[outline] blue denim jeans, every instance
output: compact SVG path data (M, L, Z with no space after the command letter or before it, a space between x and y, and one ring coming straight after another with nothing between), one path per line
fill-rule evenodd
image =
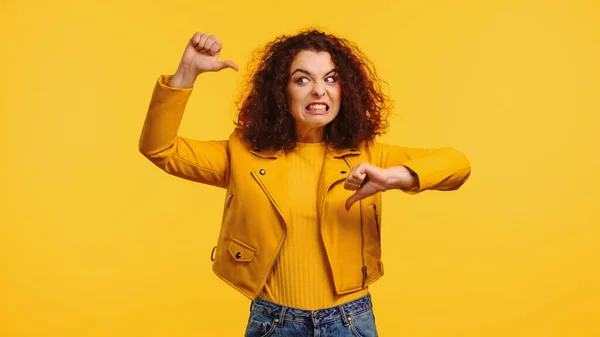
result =
M370 294L365 296L333 308L310 311L297 309L283 306L258 298L251 303L249 320L246 330L245 337L378 337Z

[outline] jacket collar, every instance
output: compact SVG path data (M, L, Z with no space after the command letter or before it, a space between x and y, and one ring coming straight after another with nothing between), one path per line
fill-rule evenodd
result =
M280 157L283 153L283 150L265 149L252 148L254 149L250 149L250 152L255 155L261 158L268 159L276 159Z
M265 149L259 149L255 148L250 150L251 153L261 158L268 159L277 159L284 154L283 150ZM335 158L341 158L347 155L360 155L361 151L357 148L352 148L336 149L328 148L327 152L328 156Z
M357 148L345 148L343 149L328 149L328 155L332 156L334 158L341 158L347 155L360 155L361 153L359 149Z

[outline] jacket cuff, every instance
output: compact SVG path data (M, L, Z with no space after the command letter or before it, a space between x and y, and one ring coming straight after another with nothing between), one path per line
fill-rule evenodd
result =
M419 192L431 189L454 189L461 185L470 170L468 162L458 155L453 156L443 155L429 155L414 159L402 164L416 175L418 182L418 186L412 189L405 191L410 192Z
M169 86L168 84L173 75L161 75L156 82L154 90L152 99L153 103L166 104L170 105L175 104L186 104L194 88L177 88Z

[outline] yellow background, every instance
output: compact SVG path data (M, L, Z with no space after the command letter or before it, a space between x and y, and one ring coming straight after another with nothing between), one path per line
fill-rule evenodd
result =
M249 301L212 275L209 256L218 234L223 191L167 176L138 153L137 142L153 86L160 73L174 73L186 42L196 30L214 33L224 42L223 58L232 59L242 67L240 73L229 70L200 77L182 124L181 135L202 139L222 139L231 132L236 100L251 50L283 33L291 33L311 24L356 41L388 83L395 108L386 142L419 147L453 146L467 153L474 169L470 180L458 193L431 192L413 196L387 191L384 200L384 260L387 275L372 287L380 336L434 337L585 337L600 336L600 183L599 136L594 134L600 125L600 4L596 1L342 1L76 1L3 1L0 7L1 42L0 121L1 160L0 249L0 337L66 337L243 336Z

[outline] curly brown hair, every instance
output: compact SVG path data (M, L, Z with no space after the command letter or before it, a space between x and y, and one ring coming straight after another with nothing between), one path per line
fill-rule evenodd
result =
M253 147L260 149L267 148L289 150L294 148L296 143L295 121L289 110L289 102L287 87L290 76L290 66L296 55L301 51L306 50L329 53L335 66L340 82L342 97L339 113L336 118L325 127L325 142L335 148L352 148L364 141L369 141L386 132L388 124L387 118L390 107L388 98L382 91L382 84L372 64L353 42L316 30L310 29L291 36L281 35L254 54L253 62L255 70L248 75L245 93L238 103L239 112L236 124L236 128Z

